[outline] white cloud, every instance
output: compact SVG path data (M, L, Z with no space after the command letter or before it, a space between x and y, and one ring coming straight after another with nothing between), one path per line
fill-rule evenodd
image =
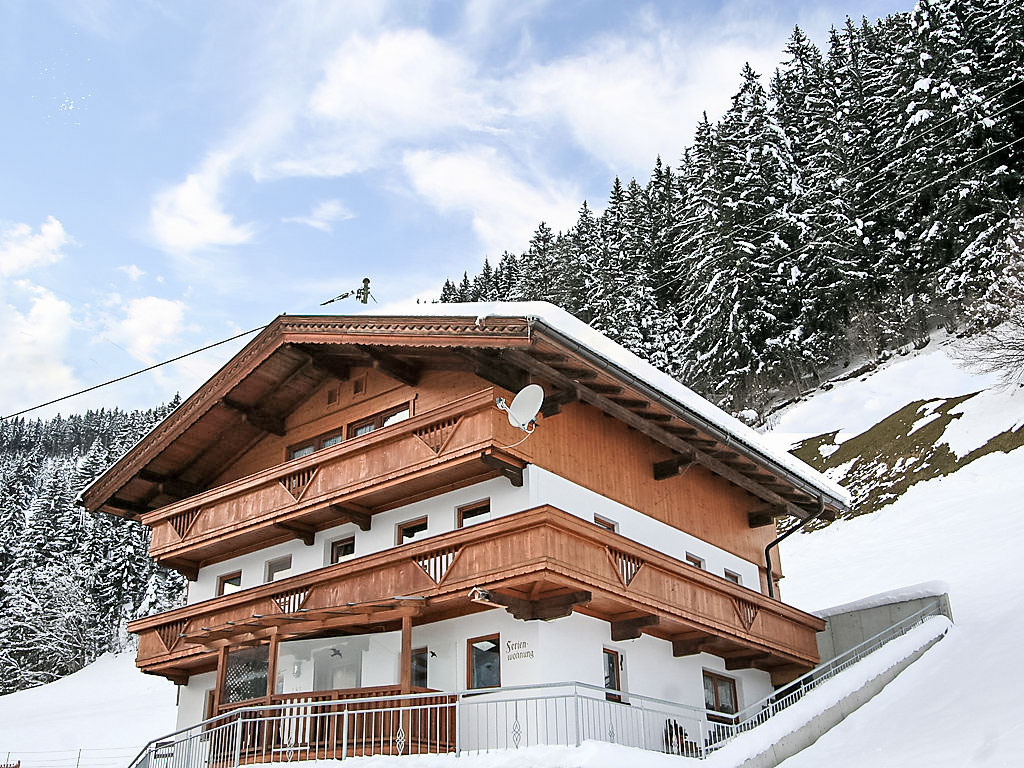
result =
M577 189L540 178L535 184L523 178L512 163L499 155L493 148L476 147L458 152L411 151L404 154L403 163L415 190L426 198L442 213L465 212L471 215L473 228L490 255L524 248L540 220L545 220L554 229L566 229L574 220L581 197Z
M135 264L130 264L128 265L124 265L117 267L117 270L125 273L131 281L136 282L147 273Z
M218 152L208 155L198 170L188 175L184 181L163 191L156 196L151 211L152 230L160 247L170 253L185 254L220 246L239 245L250 241L255 233L251 224L236 224L232 216L224 211L220 198L223 186L232 170L235 158L229 153Z
M66 233L61 221L50 215L40 226L38 232L34 232L29 224L18 223L0 232L0 276L6 277L25 273L37 267L54 263L63 258L62 248L74 241Z
M6 373L0 377L0 415L5 415L74 390L78 385L70 367L64 361L72 327L71 306L44 289L22 283L19 287L30 292L33 296L28 310L24 312L5 302L0 303L0 326L3 330L3 342L0 346L0 369Z
M159 350L167 345L178 341L185 328L185 315L186 305L182 301L149 296L131 300L121 307L123 315L119 318L108 317L105 334L113 342L122 346L134 357L148 364L157 362L156 355Z
M332 232L334 222L341 221L353 218L354 214L337 199L329 199L316 204L308 215L282 218L282 222L302 224L326 232Z
M647 174L657 154L674 163L685 145L689 144L702 110L714 115L725 108L739 84L738 74L743 61L750 60L756 67L777 58L778 40L765 44L716 35L715 39L706 41L681 35L678 30L641 34L634 30L627 34L606 37L590 44L584 54L565 57L527 69L508 85L518 116L539 124L556 122L566 126L579 146L620 175Z

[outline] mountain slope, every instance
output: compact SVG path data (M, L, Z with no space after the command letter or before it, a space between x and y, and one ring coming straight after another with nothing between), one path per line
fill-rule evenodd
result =
M910 403L888 418L837 445L838 449L821 459L837 480L844 470L852 475L871 513L840 521L812 533L792 537L782 545L784 600L806 609L820 609L874 593L934 579L948 582L956 626L948 636L872 701L805 751L783 763L788 768L875 766L1020 765L1023 711L1015 653L1024 624L1018 587L1024 574L1024 480L1020 425L1024 420L1024 395L1020 389L1003 390L984 387L989 382L962 375L944 379L938 372L946 369L948 347L938 345L927 353L897 363L900 369L886 375L885 397ZM867 402L871 379L821 394L783 415L780 425L791 429L811 426L801 408L815 411L814 425L827 413L853 424L861 417L850 406L849 396L861 389ZM822 440L802 443L825 447L827 452L837 444ZM838 431L847 424L836 420L829 427Z

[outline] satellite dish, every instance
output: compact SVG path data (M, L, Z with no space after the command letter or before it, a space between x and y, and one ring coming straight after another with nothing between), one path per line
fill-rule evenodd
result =
M542 387L536 384L530 384L523 388L514 398L511 404L506 404L504 398L498 398L496 402L498 408L507 412L509 423L513 426L531 434L535 425L535 420L545 397Z

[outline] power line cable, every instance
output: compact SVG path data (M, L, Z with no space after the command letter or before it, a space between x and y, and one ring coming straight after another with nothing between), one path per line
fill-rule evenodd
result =
M117 383L214 348L262 330L267 326L260 326L177 356L161 362L86 388L16 412L0 418L0 420L7 420L56 403Z

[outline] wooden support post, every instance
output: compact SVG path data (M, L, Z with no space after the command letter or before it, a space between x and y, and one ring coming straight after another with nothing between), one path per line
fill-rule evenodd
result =
M279 627L274 627L271 634L268 652L268 664L267 681L266 702L267 706L273 702L271 698L275 691L277 673L279 634Z
M224 701L224 689L227 659L227 647L225 646L218 649L217 662L217 669L214 699L214 711L211 715L216 715L220 713L220 709Z
M402 616L401 629L401 659L400 692L404 694L411 693L412 683L412 616L407 614Z

